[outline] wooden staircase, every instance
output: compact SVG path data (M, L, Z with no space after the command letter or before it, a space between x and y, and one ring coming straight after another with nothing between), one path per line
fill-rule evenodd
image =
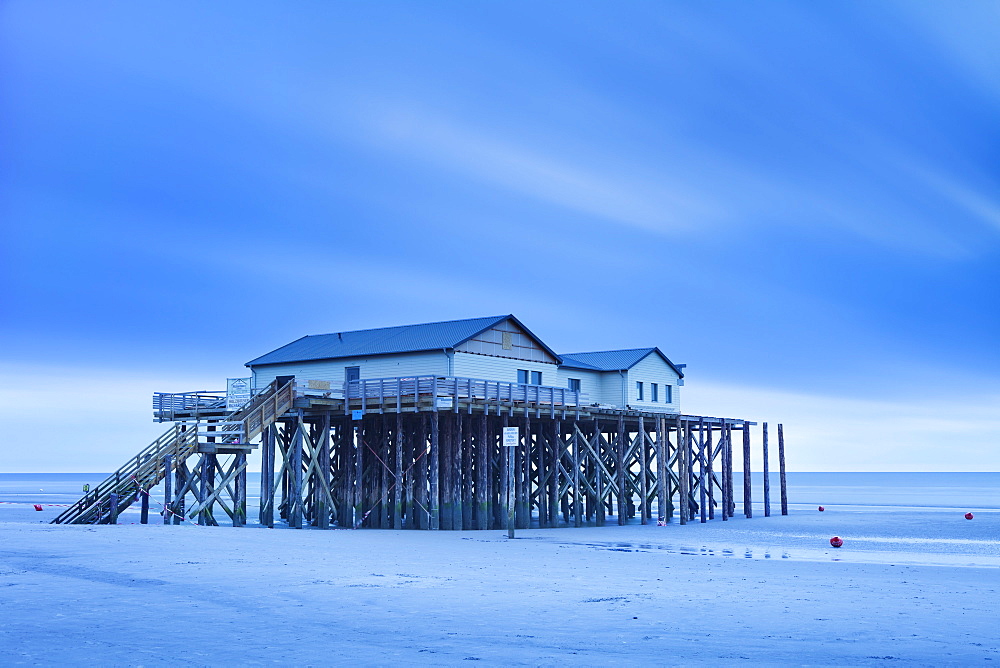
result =
M108 524L136 500L141 490L151 490L190 456L199 452L222 453L253 449L249 442L292 407L295 395L294 379L278 387L276 380L244 406L211 425L216 431L200 431L196 425L174 424L161 436L53 520L52 524ZM212 438L213 442L200 442L199 436ZM112 508L113 498L117 499L116 508Z

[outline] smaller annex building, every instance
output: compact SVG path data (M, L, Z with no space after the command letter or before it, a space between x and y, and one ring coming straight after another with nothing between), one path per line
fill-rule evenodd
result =
M458 378L578 391L581 404L619 409L626 408L651 412L680 413L680 388L684 382L684 365L674 364L658 347L558 354L513 315L505 315L305 336L248 362L254 388L262 388L283 375L344 388L351 381L423 377Z

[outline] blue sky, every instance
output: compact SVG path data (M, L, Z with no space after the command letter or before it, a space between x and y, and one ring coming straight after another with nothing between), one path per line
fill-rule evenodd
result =
M156 434L148 414L149 392L211 388L242 372L242 363L305 334L513 312L557 351L657 346L688 367L684 411L782 421L799 439L798 470L931 470L948 442L950 470L1000 470L1000 57L996 3L377 3L70 3L10 1L0 6L0 395L8 445L29 440L45 447L7 456L6 470L110 469ZM95 422L119 434L66 451L64 433Z

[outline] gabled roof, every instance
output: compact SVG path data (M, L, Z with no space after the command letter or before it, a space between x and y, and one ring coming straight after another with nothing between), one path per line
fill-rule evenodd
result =
M629 369L652 353L657 353L682 379L684 375L680 368L672 363L657 347L609 351L601 351L566 354L559 355L562 361L561 366L571 368L602 371L620 371Z
M560 358L512 315L504 315L458 320L306 336L246 363L247 366L294 362L311 360L356 357L435 350L452 349L488 329L506 320L510 319L536 340L548 352L555 358Z

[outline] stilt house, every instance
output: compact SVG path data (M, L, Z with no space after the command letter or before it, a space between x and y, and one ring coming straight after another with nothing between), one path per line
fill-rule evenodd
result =
M683 365L675 365L657 347L610 351L585 352L559 355L511 314L469 319L306 336L246 363L252 374L254 388L264 387L279 377L294 376L302 382L312 381L316 389L349 390L359 386L366 388L403 378L437 378L442 384L455 380L478 383L485 390L493 382L502 391L562 395L568 391L572 404L673 413L680 412L679 387L683 385Z

